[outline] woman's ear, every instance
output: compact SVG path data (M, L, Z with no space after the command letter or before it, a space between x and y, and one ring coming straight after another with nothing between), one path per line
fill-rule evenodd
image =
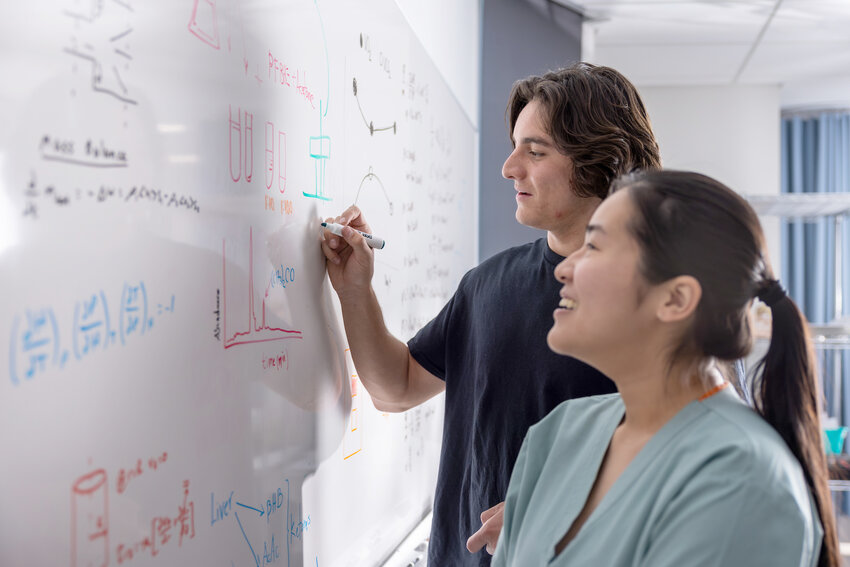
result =
M656 314L662 322L676 322L685 320L695 312L701 298L702 291L699 282L692 276L684 275L673 278L662 284L662 300L659 304Z

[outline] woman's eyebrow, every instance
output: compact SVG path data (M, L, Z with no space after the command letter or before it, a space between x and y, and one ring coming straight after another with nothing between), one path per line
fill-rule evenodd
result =
M595 224L589 224L586 229L586 234L590 234L594 232L597 232L603 234L607 234L603 227L601 225Z

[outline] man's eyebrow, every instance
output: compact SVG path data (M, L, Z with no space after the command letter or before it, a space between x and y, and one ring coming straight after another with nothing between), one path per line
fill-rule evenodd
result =
M586 229L586 234L589 234L594 232L598 232L604 234L606 234L606 232L602 226L597 224L589 224Z
M521 139L520 144L535 144L544 146L549 147L553 147L552 143L546 139L538 137L526 137Z

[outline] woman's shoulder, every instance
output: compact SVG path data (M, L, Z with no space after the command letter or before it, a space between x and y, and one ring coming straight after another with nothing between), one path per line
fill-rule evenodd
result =
M621 397L618 393L607 394L570 399L561 403L542 419L529 429L529 437L541 442L550 442L556 437L575 435L587 438L593 432L600 431L603 425L613 422L619 423L623 416L624 408Z
M697 447L707 461L725 455L724 461L740 474L731 477L739 482L751 484L761 491L777 491L794 493L800 499L808 492L800 464L777 431L749 406L745 404L731 391L699 403L704 411L704 420L700 420Z

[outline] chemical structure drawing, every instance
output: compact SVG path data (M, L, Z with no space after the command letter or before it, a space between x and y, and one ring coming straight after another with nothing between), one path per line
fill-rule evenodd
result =
M135 13L130 0L107 2L100 0L90 0L88 10L78 12L67 10L63 13L74 23L74 28L68 43L63 50L66 54L88 63L90 67L92 91L107 95L124 103L136 105L137 103L128 86L123 74L129 72L133 56L130 43L133 31L131 19Z

